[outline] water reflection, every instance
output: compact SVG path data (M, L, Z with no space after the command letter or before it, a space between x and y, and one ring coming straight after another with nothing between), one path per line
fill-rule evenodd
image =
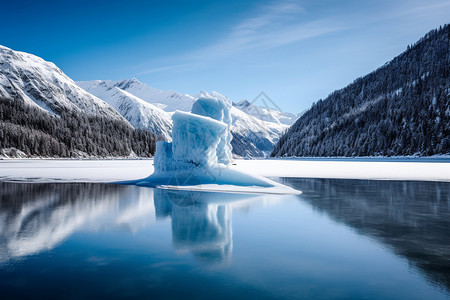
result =
M0 261L6 261L13 257L19 257L37 253L54 247L78 229L109 211L113 208L121 206L120 200L123 195L124 189L120 186L100 184L27 184L1 183L0 196L0 229L1 233L0 248Z
M231 223L232 201L237 200L236 195L228 195L228 199L222 199L229 203L224 205L224 201L217 203L213 193L204 193L201 199L196 198L193 204L190 192L180 191L174 192L162 190L155 190L155 197L156 215L161 217L170 216L172 223L172 238L174 247L180 251L190 251L199 259L211 263L228 263L231 261L232 243L232 230Z
M95 231L114 228L136 232L160 220L170 218L172 226L172 235L173 247L178 251L189 251L198 259L207 263L227 264L231 261L232 249L232 211L234 207L248 207L264 203L266 198L247 195L207 193L194 193L186 191L172 191L121 185L77 183L69 184L46 184L0 183L0 262L4 262L16 257L21 257L52 249L76 231L81 230Z
M450 183L434 182L379 181L357 180L311 179L284 179L284 183L304 191L300 198L308 203L319 212L328 214L331 218L354 228L361 234L368 235L375 238L393 250L397 255L407 258L410 265L418 268L432 282L450 291Z

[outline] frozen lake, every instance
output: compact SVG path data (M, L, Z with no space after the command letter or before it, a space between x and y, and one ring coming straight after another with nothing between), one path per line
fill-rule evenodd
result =
M283 178L277 180L304 192L300 195L249 195L172 191L132 186L96 183L28 183L0 182L0 289L2 299L32 298L153 299L299 299L359 298L370 299L448 299L450 288L450 182Z
M266 177L315 178L371 179L390 180L405 180L440 181L450 182L450 158L375 158L371 159L357 158L350 158L338 159L334 158L324 159L304 158L306 159L271 159L249 160L237 159L230 168L235 170ZM25 159L6 159L0 161L0 181L51 182L111 182L137 179L146 177L154 172L153 159L141 160L67 160Z

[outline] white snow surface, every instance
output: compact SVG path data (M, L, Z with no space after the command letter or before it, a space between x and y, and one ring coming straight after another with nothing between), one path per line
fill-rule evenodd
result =
M23 99L27 104L49 112L53 114L57 108L69 111L81 111L90 115L96 115L105 116L114 119L126 120L120 114L109 105L103 101L87 92L75 84L75 82L66 75L55 65L31 54L12 50L6 47L0 45L0 96L12 99L16 96Z
M272 159L250 160L239 159L227 169L245 172L261 177L322 178L384 180L413 180L450 182L450 163L438 162L419 162L415 161L401 162L389 160L383 161L345 161ZM114 182L132 180L146 177L154 172L153 159L143 160L63 160L41 159L2 159L0 163L0 181L37 182Z

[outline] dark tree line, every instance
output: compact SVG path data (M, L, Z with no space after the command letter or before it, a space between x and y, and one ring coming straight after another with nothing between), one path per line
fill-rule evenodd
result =
M372 73L356 80L348 86L329 95L326 99L318 101L301 117L291 127L280 139L272 152L272 156L364 156L381 155L385 156L404 155L419 155L450 154L450 103L449 99L450 89L450 26L446 25L437 30L433 30L403 53Z
M101 157L123 157L128 156L133 152L140 157L149 157L154 155L157 136L148 130L135 129L124 121L97 116L91 116L75 111L69 112L61 110L56 116L38 108L29 106L21 99L0 99L0 149L15 148L30 156L57 157L78 157L82 155Z

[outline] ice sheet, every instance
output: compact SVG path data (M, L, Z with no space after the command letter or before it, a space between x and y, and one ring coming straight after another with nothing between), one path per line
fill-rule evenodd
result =
M382 180L408 180L441 181L450 182L450 162L424 162L416 161L400 162L387 159L383 161L342 161L290 160L265 159L263 160L235 160L235 165L229 166L230 170L249 172L255 175L266 177L331 178ZM110 182L131 180L148 176L153 173L153 159L141 160L64 160L42 159L5 159L0 161L0 181L52 182Z

